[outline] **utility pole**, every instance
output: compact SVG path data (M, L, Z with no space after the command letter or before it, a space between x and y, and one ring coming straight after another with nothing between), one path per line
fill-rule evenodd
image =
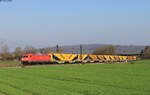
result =
M59 53L59 47L60 46L56 45L56 53Z
M80 61L82 61L82 59L83 49L82 45L80 45Z

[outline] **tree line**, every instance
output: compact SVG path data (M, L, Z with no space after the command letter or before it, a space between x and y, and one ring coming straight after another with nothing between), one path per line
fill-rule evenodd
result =
M27 53L38 54L46 54L54 52L50 49L52 48L40 48L38 49L32 46L27 46L23 48L21 47L14 48L16 49L12 52L9 51L9 47L6 45L4 44L0 46L0 60L18 60L20 59L20 55L19 54ZM117 55L116 50L118 48L112 45L108 45L106 46L100 47L95 49L92 54L99 55ZM141 59L150 59L150 46L146 46L144 50L142 50L140 55L138 56L141 57ZM57 45L56 48L55 52L60 53L64 50Z
M108 45L108 46L101 47L94 50L93 53L94 54L104 55L102 54L106 55L117 55L116 50L117 48L116 47L112 45ZM141 49L141 53L138 55L136 56L138 56L142 59L150 59L150 46L146 46L142 51Z
M27 53L38 54L46 54L51 53L51 52L50 48L42 48L38 49L32 46L28 46L23 48L21 47L14 48L16 49L12 52L10 50L8 46L6 45L1 45L0 48L0 60L19 60L21 56L21 54Z

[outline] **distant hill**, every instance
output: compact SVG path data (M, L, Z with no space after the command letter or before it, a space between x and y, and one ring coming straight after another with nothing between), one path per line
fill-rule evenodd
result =
M146 47L145 46L131 45L115 45L117 48L116 52L118 53L116 54L140 54L141 50L142 50ZM83 53L86 54L91 54L92 53L94 49L101 47L106 46L106 44L85 44L87 45L82 45L83 47ZM73 45L69 46L61 46L62 50L63 48L63 53L76 53L74 54L79 53L80 53L80 45ZM57 49L55 47L51 47L52 51L55 51Z

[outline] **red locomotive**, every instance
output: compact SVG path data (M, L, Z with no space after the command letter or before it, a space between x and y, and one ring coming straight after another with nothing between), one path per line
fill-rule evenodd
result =
M26 55L28 56L24 56L21 60L22 64L27 65L28 64L32 64L30 65L35 64L47 64L45 63L49 64L51 61L51 56L49 55Z

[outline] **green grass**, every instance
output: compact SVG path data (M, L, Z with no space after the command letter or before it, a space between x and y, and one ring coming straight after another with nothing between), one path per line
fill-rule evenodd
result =
M150 64L150 60L143 60L139 61L135 61L134 63L139 64Z
M21 65L21 62L17 61L0 61L0 66L17 66Z
M38 67L26 68L18 68L0 69L0 95L150 95L150 61L140 61L136 62L133 62L136 64L95 64L75 65L71 65L51 66Z

